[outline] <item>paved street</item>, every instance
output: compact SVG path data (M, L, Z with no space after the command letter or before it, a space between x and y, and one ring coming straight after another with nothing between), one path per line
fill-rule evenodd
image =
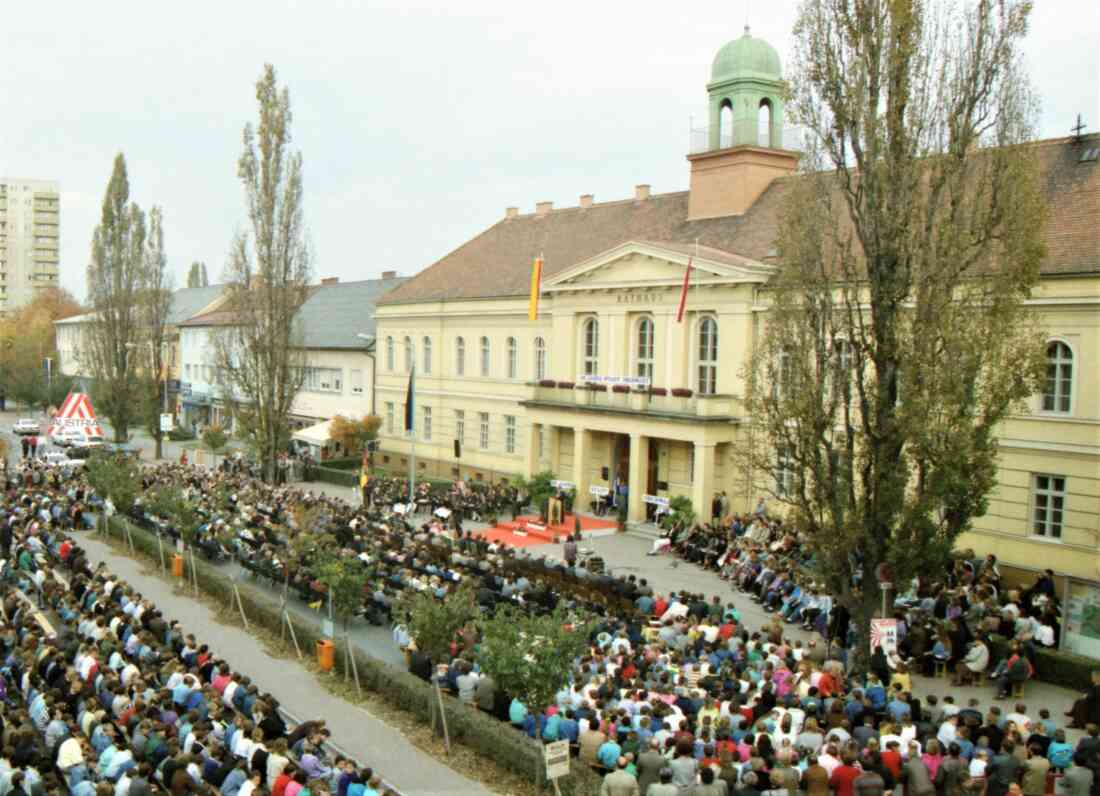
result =
M119 553L91 534L83 534L79 540L93 562L105 561L111 570L133 585L162 609L166 616L180 620L187 632L192 632L233 665L250 676L260 689L275 694L288 712L301 719L324 717L332 731L335 743L352 756L373 766L406 796L431 796L436 793L451 796L486 796L491 792L483 786L463 777L439 761L411 746L399 732L361 708L348 703L313 682L314 675L292 660L272 657L255 638L236 627L222 624L205 604L174 592L170 583L152 574L144 574L142 564Z

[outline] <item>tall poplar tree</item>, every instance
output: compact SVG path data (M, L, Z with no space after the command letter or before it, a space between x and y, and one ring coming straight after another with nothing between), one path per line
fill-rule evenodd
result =
M164 246L163 211L159 206L153 206L148 215L148 229L143 256L142 313L142 333L139 342L146 360L142 372L145 377L145 418L148 429L155 441L155 457L161 459L164 434L161 430L160 416L165 407L168 375L168 359L169 352L168 323L172 302L172 277L167 268L167 259Z
M859 639L856 654L867 655L869 623L881 600L876 574L903 585L919 573L943 572L956 539L984 514L997 473L996 426L1038 390L1043 370L1043 343L1023 303L1039 280L1044 212L1034 155L1029 150L1035 108L1019 58L1032 3L1021 0L971 0L959 5L919 0L803 0L796 26L789 109L808 132L802 174L789 182L779 233L780 272L769 294L770 305L749 372L752 464L761 489L770 490L813 550L820 573L851 617Z
M89 325L84 353L93 381L92 396L98 412L109 419L117 441L126 441L131 427L140 420L142 409L142 388L139 377L140 353L134 346L141 336L146 227L145 217L138 205L130 200L130 189L125 159L121 153L116 156L102 206L101 219L93 234L91 258L87 271L89 308L95 317Z
M251 234L242 231L234 239L226 272L228 293L225 308L234 313L234 324L223 329L215 341L215 356L219 371L223 398L231 407L241 436L254 448L266 478L274 480L276 455L289 443L289 413L303 380L305 362L298 311L307 298L311 273L311 259L303 221L302 155L290 149L292 116L288 89L278 87L275 69L268 63L256 85L259 120L255 127L250 123L243 128L243 150L238 162L238 176L244 189Z

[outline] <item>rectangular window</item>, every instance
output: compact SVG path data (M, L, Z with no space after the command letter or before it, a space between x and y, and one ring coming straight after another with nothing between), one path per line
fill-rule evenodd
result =
M343 393L343 370L334 368L306 367L303 371L302 390L313 392Z
M191 365L189 362L185 367L185 372L187 380L191 381L192 373Z
M792 494L794 488L795 472L794 468L795 464L793 454L788 446L781 446L777 449L776 462L776 491L779 496L788 496Z
M386 432L390 434L394 434L395 412L395 406L394 402L386 402L385 407L385 424Z
M490 415L486 411L479 413L480 424L479 437L479 448L483 450L487 450L489 445Z
M516 453L516 420L515 416L505 415L505 452L511 454Z
M459 442L460 446L464 446L465 442L465 417L464 410L454 410L455 426L455 439Z
M1035 474L1033 478L1033 535L1056 539L1060 539L1062 535L1066 490L1066 477L1061 475Z
M350 390L352 395L362 395L364 390L363 385L363 370L351 369L349 375Z
M426 406L422 408L422 425L423 441L430 442L432 438L432 411L431 407Z
M538 445L538 456L539 460L546 460L546 426L540 424L539 428Z

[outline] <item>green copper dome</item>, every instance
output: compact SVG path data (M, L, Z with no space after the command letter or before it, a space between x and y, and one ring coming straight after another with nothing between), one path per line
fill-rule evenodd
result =
M768 80L782 80L782 74L780 58L776 50L764 40L752 37L747 26L743 36L728 43L719 50L713 62L711 78L712 84L738 78L756 78Z

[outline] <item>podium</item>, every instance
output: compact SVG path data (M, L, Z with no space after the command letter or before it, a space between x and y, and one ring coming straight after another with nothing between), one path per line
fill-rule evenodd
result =
M563 512L563 502L561 498L557 497L550 497L548 505L548 522L551 526L563 524L564 513Z

